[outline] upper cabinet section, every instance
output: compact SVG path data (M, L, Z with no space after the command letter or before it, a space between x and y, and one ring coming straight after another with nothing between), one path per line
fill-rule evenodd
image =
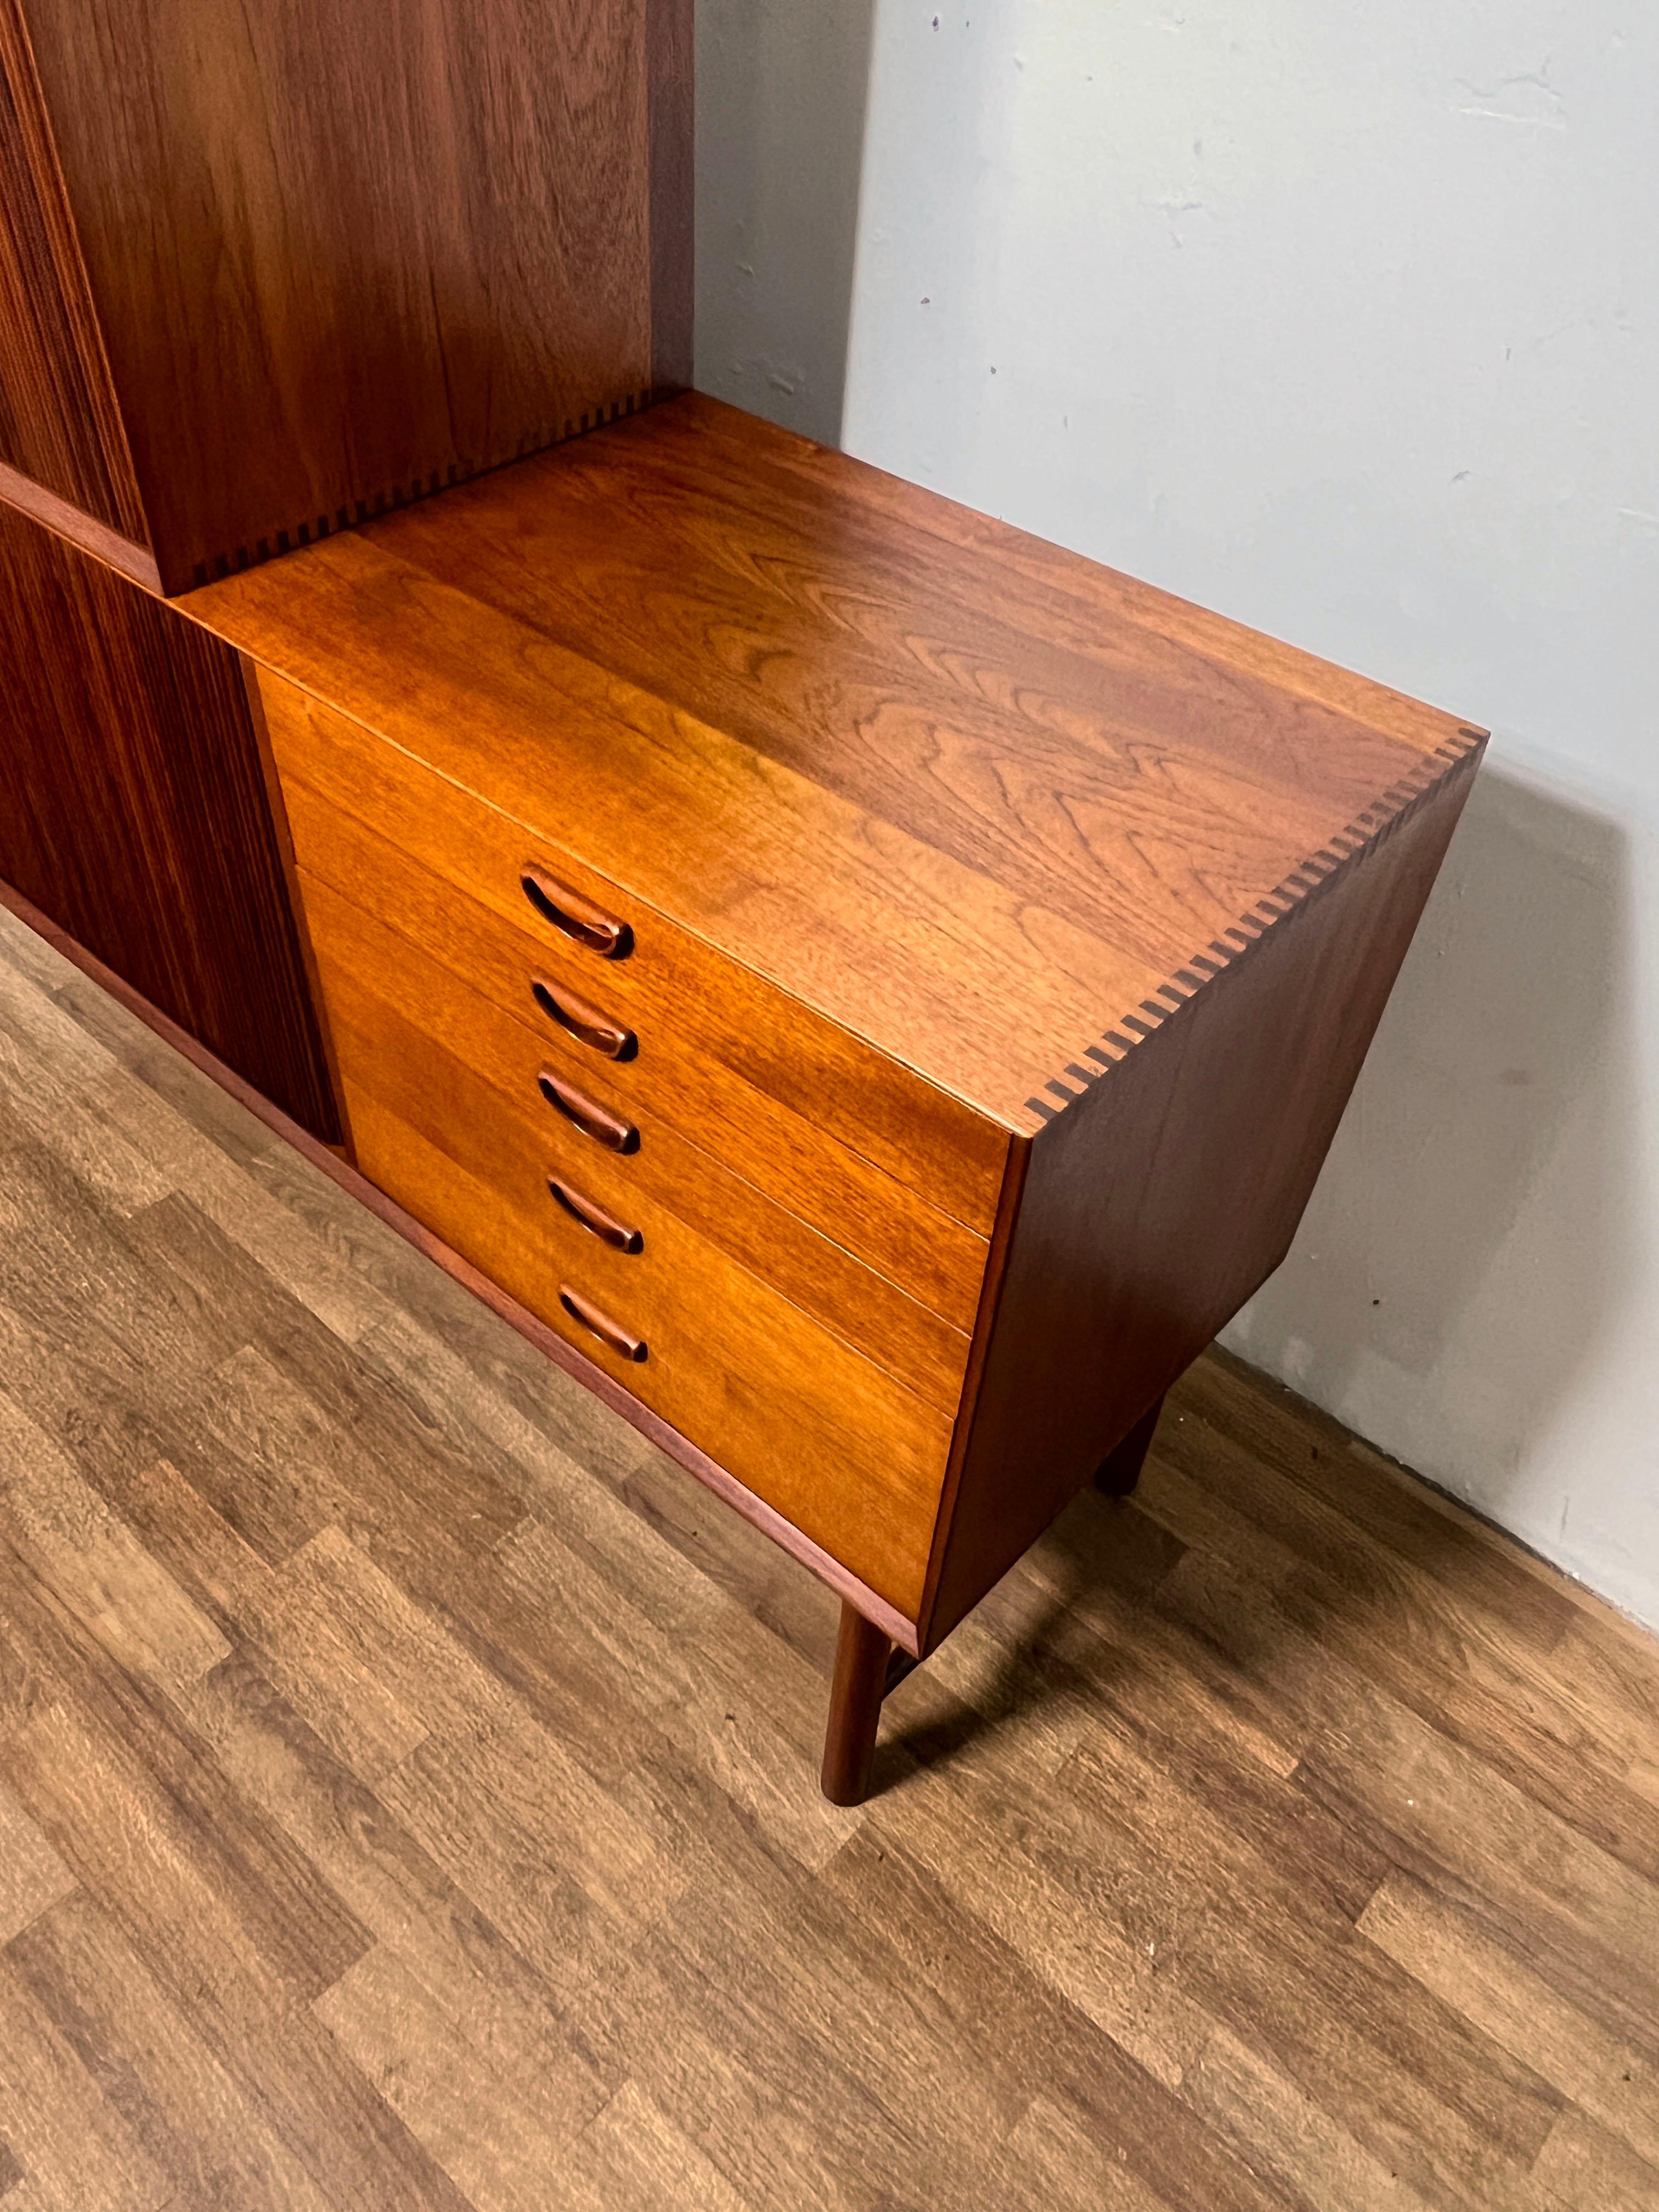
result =
M0 0L0 462L153 555L163 590L182 592L611 419L690 380L691 306L691 0Z

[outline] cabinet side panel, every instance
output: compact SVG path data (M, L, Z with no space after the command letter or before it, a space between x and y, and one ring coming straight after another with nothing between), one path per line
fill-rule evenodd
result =
M319 1038L334 1117L338 1147L355 1165L356 1152L344 1089L306 907L287 799L275 753L258 664L240 653L236 654L242 687L258 757L277 854L294 927L307 1000Z
M268 807L258 749L235 653L95 561L8 507L0 510L0 876L258 1090L326 1142L338 1129Z
M27 36L15 0L0 0L0 461L136 544L148 543L137 483L70 217Z
M1474 754L1412 813L1108 1072L1036 1138L923 1643L935 1644L1021 1555L1115 1445L1279 1264L1294 1235L1437 873L1472 779Z
M648 0L646 37L649 72L652 289L652 385L659 396L690 386L693 373L695 100L693 0Z
M643 402L653 386L653 82L646 33L653 0L320 0L307 7L204 8L195 0L23 0L166 589L178 592L554 442ZM688 70L656 87L665 149L673 102L691 97ZM665 241L659 284L678 268Z

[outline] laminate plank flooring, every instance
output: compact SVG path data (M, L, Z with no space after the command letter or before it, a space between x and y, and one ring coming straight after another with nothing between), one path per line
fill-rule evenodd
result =
M1659 1645L1286 1394L1214 1352L1176 1391L1134 1499L1085 1497L889 1705L872 1803L831 1809L813 1780L836 1610L827 1595L21 927L0 912L0 2212L1589 2212L1659 2205Z

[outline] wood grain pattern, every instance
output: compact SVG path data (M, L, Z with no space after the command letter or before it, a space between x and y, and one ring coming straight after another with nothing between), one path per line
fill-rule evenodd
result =
M1391 791L1450 775L1463 739L1455 720L1246 632L692 394L273 568L192 594L190 611L272 669L547 836L551 845L1006 1128L1034 1134L1046 1101L1115 1036L1132 1038L1217 963L1212 948L1326 853ZM419 628L422 666L410 669L406 640Z
M377 1021L393 1016L491 1086L515 1116L534 1127L548 1172L566 1172L587 1194L619 1217L635 1219L641 1198L668 1212L698 1237L766 1282L937 1407L955 1415L969 1343L966 1328L948 1323L762 1193L715 1154L685 1139L658 1109L659 1087L646 1079L660 1053L672 1079L680 1055L648 1040L636 1063L601 1071L544 1021L525 993L510 1015L463 986L419 947L316 879L301 877L302 905L323 975L322 1002L362 1029L367 1001L374 1004ZM625 1158L586 1139L545 1106L537 1080L544 1069L586 1090L640 1130L638 1148ZM971 1327L979 1285L969 1279L957 1286ZM376 1071L345 1055L345 1073L373 1086Z
M0 0L0 460L148 553L147 530L127 440L71 217L20 0Z
M82 1547L0 1512L0 1892L28 1917L0 1942L0 2200L93 2212L535 2208L866 2212L880 2204L1224 2212L1645 2212L1659 2188L1659 1959L1654 1953L1659 1646L1283 1391L1212 1353L1176 1385L1132 1502L1084 1492L978 1612L892 1694L875 1801L851 1813L823 1805L810 1776L836 1609L571 1381L10 921L0 916L0 1036L36 1041L0 1064L0 1359L10 1468L72 1468L123 1559L154 1564L100 1595ZM374 1698L420 1741L380 1773L356 1771L307 1717L363 1711ZM123 1213L88 1171L113 1124L144 1142L174 1185ZM171 1585L231 1649L204 1671L151 1668ZM237 1515L265 1571L216 1578ZM183 1473L167 1455L211 1431Z
M1178 1001L1061 1110L1059 1091L1019 1175L1019 1205L980 1321L986 1346L971 1407L957 1439L923 1644L948 1633L1282 1260L1295 1232L1465 801L1480 750L1471 743L1454 772L1407 796L1371 829L1359 863L1310 879L1285 915L1262 921L1246 950Z
M14 509L0 503L0 693L6 700L5 787L0 793L0 875L308 1127L327 1139L337 1133L237 658L137 588Z
M1469 776L1483 752L1486 733L1462 726L1367 805L1352 821L1239 917L1235 925L1189 961L1121 1024L1085 1049L1083 1066L1071 1065L1027 1103L1046 1122L1084 1091L1108 1066L1122 1059L1180 1011L1209 982L1265 945L1276 942L1277 926L1298 916L1307 903L1349 880L1346 863L1371 855L1427 805L1436 805L1453 826L1468 791ZM1423 901L1403 893L1414 921ZM1454 810L1447 816L1444 802L1455 793Z
M307 541L635 408L689 352L690 0L467 0L460 7L404 0L368 17L343 0L294 10L202 9L187 0L21 0L161 575L169 592Z
M280 774L293 788L301 859L352 896L365 873L392 874L380 837L467 893L452 909L412 877L413 931L449 969L525 1024L499 989L525 928L524 842L632 929L638 950L605 971L606 1007L641 1040L712 1054L784 1097L823 1022L839 1042L793 1103L992 1241L968 1358L895 1369L960 1412L917 1632L925 1650L961 1620L1284 1255L1391 987L1480 754L1481 733L694 396L289 564L198 596L191 611L258 658ZM449 1044L511 1092L526 1048L508 1035L470 1048L451 1027ZM753 1147L716 1141L659 1088L651 1105L746 1175ZM848 1341L870 1345L867 1325L816 1305ZM677 973L653 988L657 945ZM911 1101L930 1117L906 1144Z
M636 941L629 958L598 968L618 1012L683 1059L677 1096L664 1084L650 1101L700 1142L728 1128L732 1158L828 1234L844 1239L961 1325L969 1322L1006 1150L1006 1134L798 1002L783 997L664 915L646 908L565 848L562 820L582 804L580 785L546 785L524 794L525 815L507 813L267 673L260 692L299 851L307 868L356 898L365 880L384 880L388 914L477 988L493 989L485 979L495 963L514 975L527 953L574 976L589 971L527 904L520 881L526 860L544 862L595 902L630 921ZM484 776L489 757L476 721L459 724L443 758L454 771Z
M692 1231L642 1188L624 1201L646 1240L639 1256L608 1251L557 1212L547 1198L546 1176L562 1168L590 1177L595 1150L547 1114L537 1120L507 1103L333 963L326 932L317 941L359 1167L369 1178L580 1348L911 1621L918 1612L956 1407L932 1407ZM561 1306L565 1284L649 1348L642 1364L606 1348ZM623 1174L605 1192L623 1206Z
M85 511L46 489L42 483L0 461L0 502L24 514L149 592L160 595L160 577L153 556L144 548L122 537Z
M794 1103L774 1098L701 1048L706 1032L684 1012L664 1030L655 1018L662 1000L622 981L623 969L601 970L611 1000L647 1022L645 1048L632 1061L602 1073L548 1023L531 999L526 980L544 972L556 983L583 970L546 937L526 935L318 799L290 775L284 787L287 817L296 826L309 875L362 910L365 901L376 910L353 927L371 931L388 981L404 970L418 975L436 1034L448 1036L483 1073L518 1096L544 1059L574 1081L600 1082L650 1139L641 1148L637 1171L726 1221L735 1249L799 1296L827 1245L844 1251L956 1334L972 1329L985 1269L987 1241L807 1119L808 1087L793 1084ZM477 1041L463 1049L459 1030L442 1026L450 1006Z

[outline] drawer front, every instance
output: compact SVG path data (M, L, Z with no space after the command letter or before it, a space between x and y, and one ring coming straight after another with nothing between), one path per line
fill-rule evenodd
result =
M512 1018L551 1051L571 1050L594 1083L621 1100L631 1115L653 1117L665 1134L690 1141L831 1244L843 1249L958 1333L972 1332L987 1260L988 1240L690 1043L661 1034L636 953L623 959L595 957L548 924L524 898L512 923L335 806L298 775L284 775L283 793L294 846L304 872L391 924L405 944ZM638 1048L626 1061L614 1061L574 1038L532 994L538 981L550 988L562 1011L583 1004L635 1033ZM775 1219L771 1237L781 1255L793 1240ZM506 1079L516 1090L522 1083L513 1059ZM770 1272L757 1247L749 1262ZM662 1149L662 1138L650 1150L647 1169Z
M643 1197L661 1208L947 1414L957 1407L970 1339L833 1241L819 1235L714 1157L690 1143L647 1103L633 1077L648 1056L614 1062L566 1034L525 988L514 1014L470 988L408 937L301 870L303 903L332 1020L359 1036L388 1032L395 1018L415 1045L428 1038L490 1085L515 1115L532 1123L550 1159L557 1155L579 1189L618 1218L630 1218Z
M777 1108L818 1139L807 1149L820 1154L826 1139L983 1240L992 1229L1009 1141L1008 1132L618 890L589 861L559 848L556 792L549 792L546 824L527 826L282 681L261 672L260 690L301 866L352 893L357 859L335 844L343 827L360 823L531 940L544 957L575 961L585 979L581 995L605 1002L639 1036L641 1055L696 1055L700 1079L714 1076L729 1124L699 1134L741 1171L759 1170ZM590 933L593 915L627 932L617 957ZM739 1093L758 1094L773 1111L757 1115ZM811 1176L796 1176L795 1194L808 1200ZM489 994L500 977L473 977Z
M358 1162L362 1172L908 1618L919 1608L951 1433L952 1419L859 1354L640 1190L613 1182L601 1193L592 1171L593 1147L557 1118L520 1114L494 1087L331 963L325 932L317 954ZM556 1199L549 1182L559 1182L570 1205Z

